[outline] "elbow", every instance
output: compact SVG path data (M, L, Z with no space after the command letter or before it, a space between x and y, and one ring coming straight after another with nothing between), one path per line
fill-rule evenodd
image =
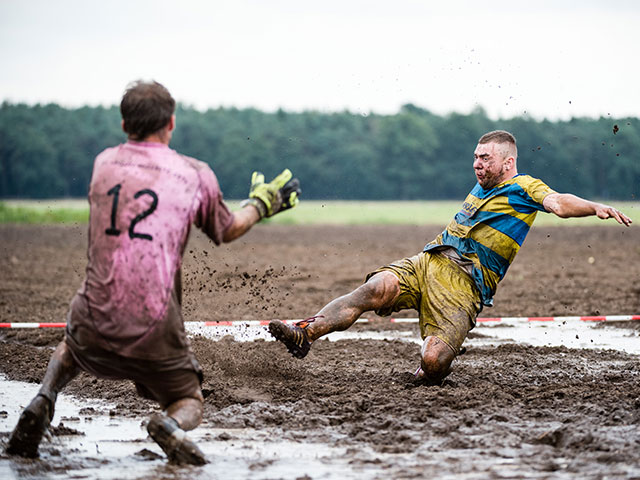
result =
M238 238L238 236L237 229L234 229L232 225L231 227L226 230L223 235L221 239L223 244L224 243L229 243Z
M553 210L553 213L557 216L564 219L565 218L570 218L571 216L570 212L565 208L559 206Z
M545 207L548 211L561 218L569 218L571 215L570 209L568 207L567 203L561 195L555 195L548 203Z
M233 241L242 235L243 231L244 223L244 219L240 214L234 213L231 220L226 228L223 232L220 238L222 243L229 243Z
M236 239L238 236L237 232L238 228L237 227L237 223L234 219L227 227L219 238L222 244L229 243Z

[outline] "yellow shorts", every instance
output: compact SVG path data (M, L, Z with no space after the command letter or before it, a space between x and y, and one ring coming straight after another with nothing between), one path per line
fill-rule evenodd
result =
M367 275L366 280L383 271L390 271L398 277L400 284L400 295L392 306L375 311L378 315L385 316L404 309L416 309L419 313L419 322L421 335L423 339L429 336L437 337L446 343L457 353L468 333L475 325L475 320L481 309L480 295L471 277L459 266L442 254L422 252L415 256L397 261L376 270Z

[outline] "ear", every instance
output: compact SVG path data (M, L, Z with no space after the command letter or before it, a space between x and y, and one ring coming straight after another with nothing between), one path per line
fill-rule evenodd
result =
M125 128L125 124L124 120L121 120L121 127L123 131L123 132L127 133Z
M509 171L513 169L515 165L515 159L513 156L509 156L505 161L503 165L503 167L505 171Z
M175 129L176 122L176 118L175 114L173 115L172 115L168 125L168 131L171 132Z

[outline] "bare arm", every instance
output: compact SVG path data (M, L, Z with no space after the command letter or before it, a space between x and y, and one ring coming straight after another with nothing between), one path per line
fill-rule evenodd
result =
M610 206L603 204L583 199L572 194L563 194L553 193L544 198L543 205L546 210L562 218L581 217L595 215L602 219L614 218L618 223L628 226L632 223L631 219L618 210Z
M244 234L261 219L259 214L257 208L252 205L247 205L239 211L234 213L234 220L224 233L223 236L223 242L228 243L238 238Z

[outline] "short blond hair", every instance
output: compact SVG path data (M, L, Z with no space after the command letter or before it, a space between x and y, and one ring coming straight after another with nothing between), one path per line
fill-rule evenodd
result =
M478 140L478 144L496 143L499 144L507 144L507 148L505 151L505 157L511 153L516 159L517 155L517 147L516 140L513 134L509 132L502 130L495 130L485 134Z
M516 147L516 140L514 136L510 133L506 131L502 130L496 130L487 133L482 136L478 141L479 144L484 144L493 142L498 143L508 143L512 144Z

